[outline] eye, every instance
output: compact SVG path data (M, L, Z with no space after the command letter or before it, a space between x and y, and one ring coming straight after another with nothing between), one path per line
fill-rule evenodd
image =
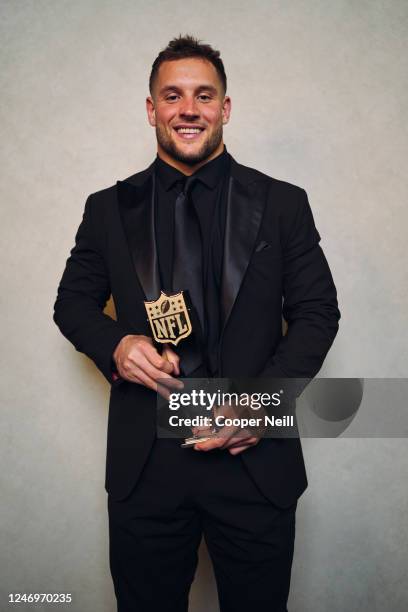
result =
M206 102L211 100L211 97L207 94L201 94L198 96L202 101Z
M174 102L176 101L178 97L177 94L171 94L165 97L166 101L170 102Z

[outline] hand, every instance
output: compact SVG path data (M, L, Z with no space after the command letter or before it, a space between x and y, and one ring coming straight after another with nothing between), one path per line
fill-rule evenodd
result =
M198 451L207 451L217 449L228 449L231 455L236 455L257 444L260 438L251 434L248 430L240 428L239 426L224 426L221 431L220 435L216 436L213 433L211 439L194 445L194 449ZM236 407L226 406L219 406L214 409L214 417L222 414L226 417L237 417ZM212 428L193 428L193 434L202 436L211 434Z
M163 385L167 387L179 389L183 388L183 383L174 377L180 375L179 361L179 357L170 347L166 345L162 355L159 354L152 341L148 336L140 335L127 335L120 341L115 350L113 356L119 375L125 380L143 385L159 393L168 399L169 393Z
M232 432L231 437L226 437L224 433L222 437L214 437L211 439L194 445L194 449L198 451L208 451L216 449L227 449L231 455L236 455L259 443L260 438L253 436L245 430L240 430L240 436L234 436Z
M191 429L194 437L214 437L214 431L215 431L213 427L199 426L192 426Z

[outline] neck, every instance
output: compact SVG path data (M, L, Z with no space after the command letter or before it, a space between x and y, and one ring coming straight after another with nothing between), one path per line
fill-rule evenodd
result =
M158 143L157 148L157 153L160 158L161 159L178 170L184 174L188 176L192 175L195 172L201 167L222 153L224 148L224 144L222 140L216 150L209 156L203 160L194 165L187 164L180 161L169 155Z

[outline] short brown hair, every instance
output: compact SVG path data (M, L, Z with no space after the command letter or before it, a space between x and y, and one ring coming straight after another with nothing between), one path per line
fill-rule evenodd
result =
M180 36L172 39L168 44L158 55L153 63L149 80L149 85L150 95L152 93L154 82L157 76L158 70L161 64L166 61L172 61L187 58L202 58L212 63L216 70L222 83L223 89L225 95L227 88L227 79L223 63L220 57L220 51L213 49L209 44L203 44L201 41L190 35Z

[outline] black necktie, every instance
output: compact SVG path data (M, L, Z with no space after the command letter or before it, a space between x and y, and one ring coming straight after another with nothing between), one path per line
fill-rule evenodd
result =
M191 301L197 313L203 332L204 327L203 281L202 241L199 221L191 197L191 193L198 179L194 177L187 177L183 191L177 196L175 207L173 274L173 291L188 290Z
M175 205L174 230L173 273L173 282L172 286L173 292L187 291L194 311L190 312L194 334L180 343L178 350L181 360L182 375L189 376L203 365L202 342L202 335L204 327L203 283L202 241L199 221L191 197L191 192L198 179L193 177L188 177L185 182L183 191L178 195Z

